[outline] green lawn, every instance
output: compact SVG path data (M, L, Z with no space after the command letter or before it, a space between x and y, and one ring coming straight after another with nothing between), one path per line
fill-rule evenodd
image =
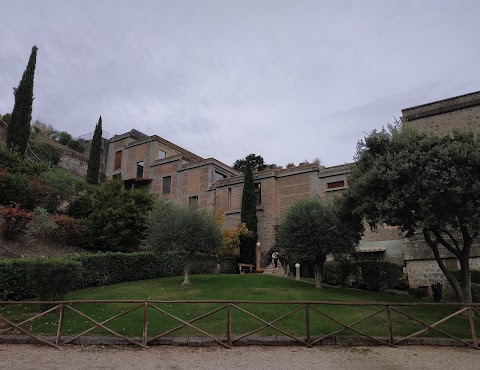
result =
M76 291L66 295L65 300L116 300L120 299L133 300L227 300L286 301L376 302L393 303L418 303L423 301L385 294L349 289L326 287L317 290L312 284L284 278L252 274L248 275L191 275L192 286L181 286L182 277L177 277L131 282ZM322 335L340 329L340 325L319 314L314 308L326 313L342 323L349 324L381 309L379 306L339 306L314 304L310 312L311 336ZM162 303L155 306L187 321L223 305L218 303ZM72 306L99 322L138 305L130 303L114 304L95 304L77 303ZM128 336L141 336L143 328L143 306L105 325L112 329ZM237 305L269 322L301 306L297 304L252 304L242 303ZM432 323L455 311L455 307L425 306L421 307L398 307L401 311L406 312L427 323ZM150 307L148 312L149 320L149 337L160 334L178 325L177 321ZM208 317L195 322L196 326L214 335L226 335L226 308ZM388 336L386 310L354 327L373 336ZM232 331L235 336L260 328L263 324L232 307ZM305 335L305 310L301 310L287 318L274 324L292 335L299 336ZM469 318L460 315L437 327L452 335L466 338L470 337ZM65 322L63 330L64 334L76 334L91 327L91 323L77 314L67 310L65 314ZM394 336L405 336L423 328L423 326L393 311ZM39 308L35 307L0 306L0 314L17 322L32 315ZM59 313L35 320L31 330L36 333L55 334ZM202 334L190 328L184 328L171 335L180 336ZM264 329L255 335L284 335L272 329ZM441 337L441 334L430 330L425 335ZM100 329L96 329L88 334L106 333ZM357 335L350 330L340 333L347 335ZM476 319L476 325L480 329L480 320Z

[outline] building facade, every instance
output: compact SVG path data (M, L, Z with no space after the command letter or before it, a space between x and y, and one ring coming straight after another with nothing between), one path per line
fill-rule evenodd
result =
M243 189L244 174L213 158L204 159L156 135L148 136L136 130L112 137L108 142L105 169L106 178L121 177L128 188L144 187L156 195L174 200L181 205L191 205L214 212L221 217L225 226L235 228L240 222L241 201ZM279 167L254 173L255 190L257 201L258 239L261 244L262 253L266 253L274 246L276 230L284 211L298 200L315 196L326 199L339 194L348 187L349 164L323 168L317 164L302 163L297 166L286 168ZM428 289L433 282L442 282L448 287L446 280L438 267L430 249L420 237L405 239L398 228L380 224L374 232L367 229L357 249L357 259L374 259L391 261L403 266L408 275L410 286ZM475 132L480 133L480 91L401 110L403 123L412 125L418 129L438 135L448 135L455 129L469 128ZM471 266L480 269L480 246L476 244L472 251ZM443 256L452 269L458 268L458 261L446 251Z
M105 174L107 179L121 177L127 188L147 188L152 194L173 200L183 206L193 206L213 212L221 218L226 227L236 228L240 222L240 217L244 175L214 158L204 159L158 136L148 136L136 130L112 137L108 143ZM303 163L298 166L287 168L278 167L254 173L255 192L257 201L258 237L263 253L267 253L274 246L276 229L280 222L282 213L298 200L315 196L322 198L328 198L347 188L348 164L327 168L323 168L317 164Z

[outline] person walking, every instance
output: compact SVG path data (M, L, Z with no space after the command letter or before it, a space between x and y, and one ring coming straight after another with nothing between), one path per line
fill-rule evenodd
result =
M278 257L279 253L276 251L274 251L272 255L272 257L274 264L275 269L278 269Z

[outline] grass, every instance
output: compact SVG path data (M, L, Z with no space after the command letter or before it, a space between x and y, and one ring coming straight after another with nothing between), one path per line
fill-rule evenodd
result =
M409 298L359 290L328 287L317 289L311 284L277 277L252 274L248 275L191 275L192 286L181 286L182 277L175 277L124 283L75 291L65 296L66 300L189 300L242 300L265 301L321 301L346 302L420 303L420 301ZM317 309L346 324L350 324L383 308L379 306L348 306L314 305L310 312L311 335L323 335L342 328L342 326L316 312L313 308ZM187 321L221 306L221 304L205 303L162 303L155 306L182 319ZM139 305L129 303L105 304L92 304L80 303L72 306L99 322ZM141 336L143 327L143 306L106 324L111 329L128 336ZM301 306L297 304L251 304L241 303L240 307L270 322ZM455 311L456 307L425 306L421 307L399 307L400 310L430 324ZM148 312L149 322L149 337L157 335L177 326L179 322L150 307ZM196 326L215 335L226 335L226 310L224 309L195 323ZM262 326L261 322L232 307L232 331L234 335L250 332ZM354 327L373 336L388 336L386 313L384 309L381 313ZM278 327L295 336L305 335L305 310L301 310L274 324ZM458 316L437 327L452 335L465 338L470 338L469 319L464 316ZM392 315L394 336L405 336L420 330L423 326L393 311ZM66 310L63 333L70 334L79 333L91 327L92 323L73 312ZM0 314L17 322L36 313L39 307L0 306ZM32 332L46 334L56 334L58 313L34 321L35 325L31 327ZM190 328L184 328L171 335L180 336L202 334ZM261 330L255 335L284 335L270 328ZM430 330L425 335L439 337L443 335ZM103 329L96 329L88 334L104 334ZM346 330L340 334L349 335L356 335L352 330ZM480 320L476 320L476 325L480 325Z

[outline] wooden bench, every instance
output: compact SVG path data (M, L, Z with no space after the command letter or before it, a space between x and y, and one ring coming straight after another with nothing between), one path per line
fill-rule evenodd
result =
M238 263L239 269L240 274L245 274L246 272L249 273L253 273L253 271L254 265L252 264Z

